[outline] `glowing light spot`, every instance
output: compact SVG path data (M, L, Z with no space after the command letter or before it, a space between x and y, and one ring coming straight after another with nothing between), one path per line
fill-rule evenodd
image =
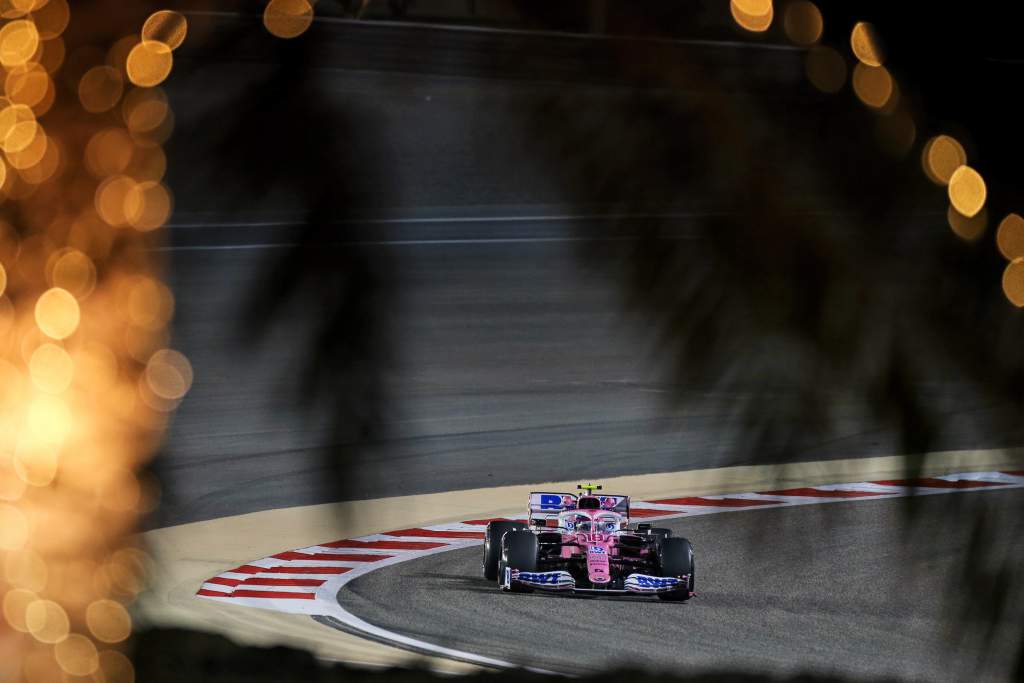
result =
M930 139L923 149L922 156L922 167L929 179L936 184L944 186L948 184L955 170L967 163L967 155L960 143L952 137L945 135L939 135Z
M825 46L817 46L810 49L807 54L805 64L805 69L808 79L818 90L828 93L835 93L842 89L847 75L847 68L845 60L836 50Z
M163 226L169 218L172 210L172 202L169 191L159 182L148 181L134 185L125 200L125 214L130 225L135 228L142 231L149 231Z
M39 47L40 35L35 23L27 20L17 20L6 24L0 30L0 64L7 68L22 66L29 62Z
M49 41L60 36L67 27L70 20L70 10L67 0L48 0L33 13L34 21L38 27L41 38L45 41Z
M21 175L24 182L36 185L43 183L57 175L61 171L62 159L61 147L57 141L47 137L44 153L42 159L34 165L22 170Z
M27 607L25 617L26 626L33 637L44 643L54 644L62 641L68 637L69 631L69 619L64 609L54 601L48 600L36 600Z
M959 237L970 242L975 241L983 235L987 227L988 220L987 213L984 209L980 210L974 217L968 217L961 214L951 205L947 212L947 219L950 226L954 233Z
M185 40L187 33L187 20L180 13L168 10L164 10L153 13L146 21L142 30L142 36L143 40L157 41L165 44L172 50L177 49Z
M25 619L27 608L39 598L34 592L26 589L17 588L7 592L4 596L2 605L4 618L8 625L16 631L23 633L29 632ZM0 520L2 520L4 506L0 504ZM2 526L0 526L0 539L3 535Z
M969 218L974 216L980 212L986 200L987 194L986 186L980 174L971 167L964 165L956 169L950 178L948 192L951 204L961 214Z
M1024 308L1024 258L1017 258L1008 265L1003 274L1002 283L1004 293L1008 300L1015 306L1019 308Z
M99 215L105 222L114 227L120 227L128 225L129 221L126 211L126 204L128 197L133 190L136 184L134 180L125 176L114 176L102 182L96 190L95 207Z
M96 601L89 605L86 612L86 619L89 630L99 641L107 643L118 643L127 639L131 632L132 620L125 608L118 602L104 599Z
M135 674L133 666L128 657L118 651L108 650L100 653L99 658L104 683L134 683L135 679Z
M753 32L765 32L770 26L774 17L773 4L771 0L730 0L730 11L737 24L745 30Z
M135 46L128 55L126 68L128 77L133 84L140 87L154 87L163 82L170 74L173 67L173 57L171 49L165 44L158 41L146 40Z
M54 339L65 339L75 332L80 322L80 309L77 301L71 293L61 288L51 288L38 298L35 308L35 316L36 324L43 333Z
M308 0L271 0L266 6L263 17L264 25L269 32L277 37L287 39L294 38L304 33L311 26L313 19L313 8Z
M74 368L72 359L64 349L52 343L48 343L41 346L34 351L29 362L30 375L35 386L46 393L58 394L64 391L69 387L72 380Z
M142 551L132 548L126 548L116 551L104 567L113 587L123 594L130 596L134 596L144 588L145 578L148 573L149 557Z
M161 181L166 173L167 165L167 157L160 146L138 147L126 172L126 174L140 182L150 181L157 182Z
M66 55L66 45L61 37L56 37L45 41L42 45L42 50L38 60L39 63L48 73L53 74L63 65Z
M40 128L30 107L20 104L12 104L0 110L0 146L6 153L14 153L22 151L31 144L39 133Z
M52 83L49 75L43 67L37 64L29 64L24 66L11 68L6 77L4 86L7 97L13 104L20 104L32 108L41 103L46 97L52 87Z
M8 553L4 565L4 576L10 585L26 592L39 593L46 588L48 577L48 570L45 562L36 552L29 550ZM28 599L23 606L26 607L32 601Z
M28 537L28 523L23 514L16 507L6 504L0 504L0 550L20 550L26 542Z
M61 252L50 270L49 278L51 286L67 290L79 300L86 298L92 293L96 282L96 269L91 259L81 251L74 249L68 249Z
M95 646L91 640L79 634L71 634L67 638L56 644L54 651L54 655L59 666L67 673L74 676L87 676L95 672L99 667L99 657Z
M883 65L884 57L877 35L873 26L866 22L858 22L853 28L850 41L852 50L859 61L870 67L879 67Z
M6 271L1 262L0 264L0 296L4 296L3 295L6 289L7 281L7 276Z
M169 113L169 106L164 92L158 88L152 89L137 89L132 91L126 96L122 110L123 118L128 129L136 133L148 133L157 129L167 120Z
M885 107L894 93L894 83L887 69L880 66L876 67L858 63L854 69L852 81L854 90L858 98L866 105L880 109Z
M797 0L786 7L784 18L784 29L790 40L799 45L811 45L817 43L823 32L823 20L820 12L816 5L806 0Z
M161 283L153 279L141 276L128 282L122 290L120 307L127 320L134 325L149 331L158 330L167 324L173 315L174 307L174 299L169 289Z
M8 175L6 162L5 164L3 160L0 160L0 189L5 185ZM2 293L2 289L0 289L0 293ZM2 202L1 198L0 202Z
M191 387L193 380L193 371L191 365L185 356L168 348L154 353L146 367L146 379L149 389L158 397L168 400L177 400L183 398Z
M1012 261L1019 258L1024 258L1024 218L1015 213L1011 213L1002 220L997 231L997 245L1002 255L1007 259ZM2 286L0 286L0 292L2 292Z
M93 113L99 113L107 111L115 107L120 100L123 93L123 82L120 72L115 68L108 66L96 66L85 73L79 82L78 92L83 108L87 111Z
M25 170L31 168L40 164L45 157L50 144L49 139L41 130L37 130L37 133L27 146L17 151L9 151L7 157L8 165L19 170Z
M88 169L95 177L104 178L121 174L127 169L132 160L135 149L135 145L131 138L124 129L116 128L108 128L98 132L92 136L87 144L85 152L85 162Z

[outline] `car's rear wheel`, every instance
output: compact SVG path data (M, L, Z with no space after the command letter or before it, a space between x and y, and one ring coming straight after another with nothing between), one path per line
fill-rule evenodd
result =
M512 521L493 521L488 523L485 532L483 561L482 565L484 577L492 581L498 578L498 564L501 552L501 542L503 535L509 531L528 528L524 523Z
M537 572L537 559L539 546L537 536L527 529L508 531L503 537L501 544L501 555L498 565L498 574L497 579L500 586L505 587L507 584L509 589L515 592L531 592L532 589L518 584L506 583L505 578L506 571L516 570L527 572Z
M657 594L660 599L671 601L684 601L690 598L695 586L695 566L693 550L689 541L684 538L667 538L662 541L659 556L661 567L661 576L666 577L687 577L678 590Z
M656 543L660 548L660 546L664 540L671 537L672 533L671 529L665 528L653 527L649 530L649 534L657 539Z

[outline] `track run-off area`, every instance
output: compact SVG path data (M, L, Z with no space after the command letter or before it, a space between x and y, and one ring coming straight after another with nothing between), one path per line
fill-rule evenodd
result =
M157 582L151 614L191 612L191 618L246 642L304 644L325 658L369 664L408 663L423 655L435 669L457 671L466 665L529 668L566 674L629 665L676 671L722 668L779 671L847 671L862 675L943 678L950 635L939 627L953 581L950 572L967 539L964 529L948 528L950 507L1017 503L1024 472L1016 468L1017 453L948 453L932 460L949 466L969 462L1000 462L997 468L944 474L930 470L912 481L891 473L896 457L790 465L789 475L753 467L619 478L607 482L606 491L637 492L631 511L634 519L655 520L694 542L697 559L697 597L682 606L641 597L583 598L544 594L506 595L479 574L480 547L487 519L522 517L528 489L569 490L568 482L441 494L363 502L363 513L378 514L377 527L364 515L327 506L269 511L150 532L159 564L173 564L173 537L221 541L223 554L246 535L253 550L271 547L272 553L244 555L234 547L233 563L191 556L188 580ZM296 536L269 521L275 514L291 525L321 519ZM917 501L917 527L903 525L909 498ZM865 479L851 478L858 470L884 473ZM350 533L330 536L330 527Z

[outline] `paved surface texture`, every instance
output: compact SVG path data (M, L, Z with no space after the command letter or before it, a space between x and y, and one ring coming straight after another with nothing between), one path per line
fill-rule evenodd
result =
M995 545L1012 543L1021 528L1013 510L1022 502L1019 490L930 497L912 500L917 521L904 527L907 500L870 501L714 515L666 524L693 542L697 560L697 597L683 605L642 598L593 599L544 594L504 595L479 575L480 548L450 552L385 568L356 579L338 594L342 606L373 624L429 642L558 671L589 671L630 664L673 670L728 669L777 672L836 671L863 677L895 676L921 680L1006 679L1010 663L979 648L970 623L960 622L965 632L953 632L945 611L955 602L960 568L968 550L966 529L950 525L949 511L982 511L1005 524L991 540Z

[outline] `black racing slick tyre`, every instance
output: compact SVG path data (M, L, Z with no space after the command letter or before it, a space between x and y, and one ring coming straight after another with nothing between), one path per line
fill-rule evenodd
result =
M690 542L684 538L667 538L662 541L659 553L661 568L661 576L666 577L688 577L679 590L657 594L660 599L670 601L684 601L690 598L695 586L695 567L693 551Z
M537 535L526 529L509 531L503 537L501 544L501 556L499 560L497 579L500 587L505 585L505 570L516 570L534 573L537 569L537 561L539 545ZM532 592L532 589L512 583L509 587L513 592Z
M512 530L527 529L526 525L520 522L508 521L492 521L487 524L485 532L483 561L482 565L484 577L492 582L498 578L498 564L501 553L501 540L505 533Z

